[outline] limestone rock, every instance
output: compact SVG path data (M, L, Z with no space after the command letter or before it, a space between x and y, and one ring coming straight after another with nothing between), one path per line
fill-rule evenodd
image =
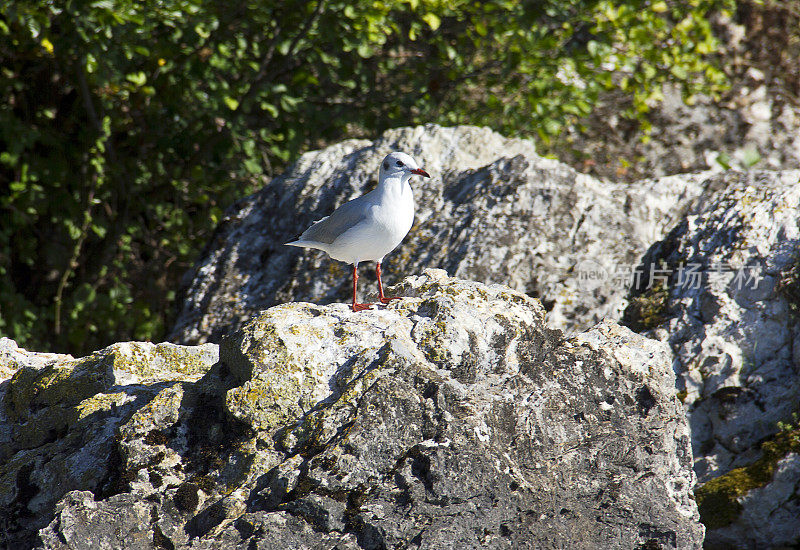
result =
M643 260L644 279L653 268L661 291L650 290L641 296L659 311L648 334L669 343L673 351L679 389L689 415L698 477L703 483L725 474L731 484L748 467L763 456L763 446L778 433L778 422L790 419L800 403L800 332L798 321L800 302L800 171L728 174L717 178L718 190L701 198L691 213L662 241L654 245ZM799 544L798 514L785 524L784 501L758 497L748 484L743 491L725 492L731 503L723 518L715 517L714 507L708 507L703 521L722 528L708 532L708 544L727 544L735 532L743 548ZM770 472L757 484L761 493L770 494L769 483L777 483ZM784 445L784 455L800 451L800 442L794 447ZM733 486L720 483L714 485L728 491ZM776 514L768 521L763 521L770 510ZM718 491L711 500L724 496ZM789 507L797 514L797 506ZM785 457L775 456L773 462Z
M75 359L68 355L29 352L17 347L14 341L3 337L0 341L0 368L7 378L0 383L0 524L0 547L26 547L38 529L46 526L51 521L55 504L71 490L91 491L97 496L115 492L119 471L131 457L126 455L126 443L119 445L116 440L118 428L124 425L126 432L167 423L170 414L175 414L180 403L171 402L173 411L162 405L185 384L197 381L217 360L217 346L212 344L192 347L134 342L115 344L88 357Z
M586 328L607 316L619 316L628 289L625 279L613 276L619 266L634 266L652 242L658 240L705 187L707 176L702 174L667 178L630 185L599 181L558 162L537 156L530 141L507 139L487 129L466 126L447 128L430 125L388 131L376 141L350 140L305 155L262 190L236 204L227 215L194 270L188 274L181 309L170 339L184 343L215 341L262 309L281 303L302 300L323 304L347 301L351 291L349 267L317 251L303 251L282 245L343 203L375 186L380 159L391 150L407 151L434 176L423 182L412 182L417 206L415 225L400 247L386 257L384 279L391 281L426 268L442 268L454 276L489 283L501 283L541 299L547 306L550 324L569 331ZM361 289L374 289L372 272L361 281ZM612 275L598 280L585 280L596 273Z
M739 170L758 169L797 169L800 165L800 111L796 99L787 101L788 97L797 96L775 79L765 85L743 75L732 76L732 85L725 100L719 101L706 96L698 96L692 105L687 105L679 89L667 84L660 90L665 99L655 105L647 117L652 127L647 140L637 139L643 134L636 123L618 115L626 106L623 94L611 94L596 107L581 130L569 129L564 147L557 153L560 160L598 177L629 181L707 170L722 172L729 166Z
M344 305L284 304L259 313L222 342L215 366L196 360L213 348L181 348L188 362L203 366L185 370L172 362L168 378L150 377L157 350L149 346L139 378L115 385L112 361L120 350L35 368L21 367L6 385L5 409L18 418L47 418L52 412L81 409L80 403L119 400L116 408L95 406L95 412L33 449L13 448L0 465L10 480L12 509L2 521L16 525L11 542L36 540L42 549L91 548L436 548L701 548L703 530L691 492L694 479L687 424L676 396L668 346L607 321L569 340L546 326L541 303L510 288L451 279L441 270L430 270L391 289L407 297L386 307L354 314ZM119 458L103 478L96 474L56 487L42 477L50 456L74 457L74 462L95 456L65 444L75 435ZM66 385L63 399L47 379L91 383ZM37 400L32 384L53 395L53 405ZM33 508L36 495L55 495L58 489L64 495L56 504L49 497ZM26 475L12 468L33 452ZM37 518L24 533L21 513Z
M739 505L736 509L736 521L715 528L707 546L711 548L761 548L790 547L785 543L794 544L798 539L798 518L800 518L800 505L797 498L800 475L800 454L793 452L788 454L776 463L769 483L754 488L741 495Z

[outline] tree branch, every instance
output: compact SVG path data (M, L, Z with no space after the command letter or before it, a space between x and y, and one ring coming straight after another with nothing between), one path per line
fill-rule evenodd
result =
M91 214L97 177L96 173L93 178L93 187L89 192L87 199L87 206L84 215L79 237L76 241L69 261L67 267L61 275L54 300L55 307L54 320L54 331L56 335L60 335L61 331L61 313L63 301L63 294L69 279L78 265L78 259L84 242L88 234L88 227L92 218Z
M79 87L81 91L81 95L90 121L97 131L101 133L103 132L103 128L92 101L85 72L85 61L83 58L79 61L80 65L78 71Z
M250 101L257 92L261 83L266 80L272 79L278 71L267 71L275 52L280 34L279 30L271 42L268 50L262 60L259 70L247 91L240 100L237 110L241 109L244 104ZM291 59L294 54L294 51L301 39L308 35L313 25L320 17L327 0L319 0L312 14L306 21L302 28L292 40L286 54L286 59Z

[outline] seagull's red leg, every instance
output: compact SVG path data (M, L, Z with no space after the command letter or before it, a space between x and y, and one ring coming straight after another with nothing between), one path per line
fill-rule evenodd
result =
M384 296L383 288L382 284L381 275L381 264L379 261L376 266L376 270L377 278L379 289L379 296L380 302L384 304L388 304L392 300L397 300L401 297L394 297L388 298Z
M369 309L372 304L366 303L357 303L356 297L358 276L357 271L357 262L353 266L353 295L352 310L355 312L364 310Z

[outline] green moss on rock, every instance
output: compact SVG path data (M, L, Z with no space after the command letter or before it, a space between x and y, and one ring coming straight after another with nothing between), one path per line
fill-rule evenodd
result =
M84 400L76 406L77 414L77 419L81 420L94 413L107 411L114 407L122 406L127 401L127 394L123 392L117 393L100 393Z
M739 499L752 490L766 485L772 480L777 463L789 453L800 453L800 427L794 429L780 432L772 439L763 443L761 447L762 457L749 466L738 468L707 482L695 491L702 523L710 530L724 527L737 520L742 509Z
M113 345L103 351L108 351L115 372L126 372L141 381L186 379L188 377L198 377L206 373L214 363L213 355L203 346L181 346L169 343L162 343L154 345L146 342L128 342Z
M6 399L6 407L10 417L15 420L26 417L31 411L60 404L69 406L75 405L107 388L112 382L106 365L102 359L95 356L85 358L47 366L41 369L26 367L19 369L12 377Z
M661 281L657 281L654 285L639 295L631 298L629 303L624 312L621 324L637 332L641 332L652 329L662 324L666 319L668 308L669 290Z
M800 256L798 256L795 261L782 270L775 288L777 293L781 295L787 300L790 311L794 316L800 317Z

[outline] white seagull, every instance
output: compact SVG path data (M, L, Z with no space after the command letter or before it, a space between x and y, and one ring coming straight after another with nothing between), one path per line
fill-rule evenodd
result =
M381 278L381 266L384 256L396 248L406 236L412 226L414 215L414 202L409 180L413 175L430 177L426 171L419 167L412 157L402 152L391 152L381 163L378 185L375 189L340 206L330 215L313 224L296 240L285 244L292 246L312 248L324 251L332 258L353 265L353 312L367 309L374 304L357 302L356 295L358 275L357 270L360 261L377 261L376 269L380 302L386 304L393 299L384 296Z

